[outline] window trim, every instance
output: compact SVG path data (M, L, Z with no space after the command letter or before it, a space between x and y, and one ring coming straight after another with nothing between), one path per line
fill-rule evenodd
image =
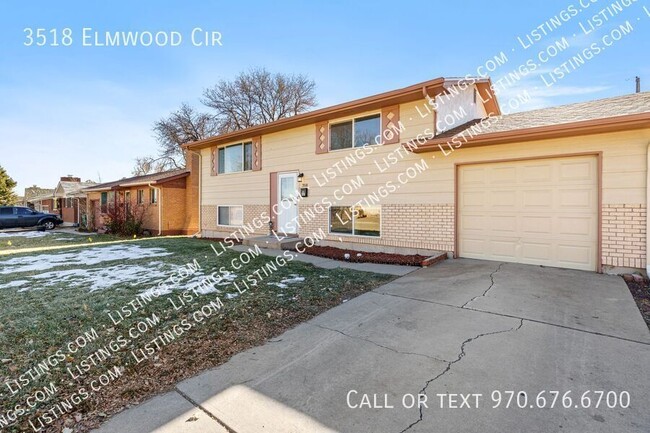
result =
M383 212L382 205L378 204L374 205L366 205L369 206L375 206L379 208L380 219L379 230L379 234L378 236L358 234L354 234L354 223L355 217L352 218L352 233L332 232L331 229L332 226L331 221L331 207L347 207L351 208L357 206L364 206L358 203L353 205L345 205L341 204L337 205L330 205L328 208L328 234L335 236L361 237L365 238L380 239L382 238L383 228L383 220L382 216Z
M217 205L217 215L216 222L218 227L232 227L237 228L244 227L245 224L244 219L244 214L243 205L242 205L241 205L219 204L221 205ZM220 224L219 219L219 209L223 207L238 207L242 209L242 224L240 225L224 224Z
M253 140L249 140L218 147L217 147L215 156L216 172L217 175L222 175L239 174L251 171L253 171L254 160L253 149ZM224 149L224 166L225 164L225 149L229 147L233 147L235 146L241 146L242 162L242 170L238 171L232 171L228 172L222 171L222 166L219 162L219 154L220 150ZM245 145L248 144L251 146L251 156L250 167L247 171L243 168L246 166L245 157Z
M378 115L379 119L379 132L378 136L382 136L382 114L380 110L379 112L375 112L336 120L332 122L328 122L328 152L332 152L347 151L357 148L354 144L355 143L356 127L355 129L356 120L371 117ZM352 121L352 148L332 149L331 147L332 135L331 131L331 127L340 124ZM380 145L384 143L378 143L368 143L369 146Z

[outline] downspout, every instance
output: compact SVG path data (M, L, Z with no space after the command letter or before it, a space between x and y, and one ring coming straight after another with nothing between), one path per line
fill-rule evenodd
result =
M157 204L158 208L158 226L159 224L158 236L162 236L162 210L163 202L162 193L162 189L154 186L149 181L148 185L150 188L158 190L158 200Z
M648 214L647 210L650 204L650 141L648 144L646 162L647 162L646 169L646 273L650 276L650 217Z
M199 180L198 189L198 225L197 232L190 236L195 237L200 236L202 231L202 170L202 156L201 152L194 151L190 149L186 149L191 153L197 154L199 158L198 173Z

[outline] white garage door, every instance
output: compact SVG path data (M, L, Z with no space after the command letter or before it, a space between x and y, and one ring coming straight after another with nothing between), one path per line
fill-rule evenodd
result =
M598 165L596 156L569 157L459 166L459 255L463 257L524 263L587 270L597 270L598 220Z

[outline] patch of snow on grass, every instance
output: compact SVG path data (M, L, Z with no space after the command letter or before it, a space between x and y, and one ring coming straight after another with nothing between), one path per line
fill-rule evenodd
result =
M14 232L8 231L10 232L0 232L0 237L18 237L33 238L37 238L49 235L49 232L43 231L18 231Z
M29 284L29 280L16 280L0 285L0 289L2 289L20 287L26 284Z
M267 285L271 285L276 286L283 289L290 287L287 285L295 283L302 282L306 279L305 278L297 274L290 274L290 278L286 278L282 279L280 282L268 282Z
M103 268L83 269L76 269L56 271L52 271L34 275L31 278L38 280L41 285L45 287L49 287L56 286L63 282L69 287L87 287L91 292L99 290L103 290L121 284L127 284L134 285L152 283L156 280L167 275L162 269L162 263L155 264L153 261L146 266L136 265L126 265L122 264Z
M93 265L108 261L138 259L171 255L172 253L163 248L155 247L143 247L139 245L114 245L99 247L84 248L73 252L41 254L18 257L6 260L0 261L0 274L4 274L47 270L58 266L77 265Z

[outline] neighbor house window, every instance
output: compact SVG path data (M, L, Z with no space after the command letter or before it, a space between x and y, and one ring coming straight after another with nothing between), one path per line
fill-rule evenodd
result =
M380 206L373 206L358 205L354 206L330 206L330 232L344 234L362 236L380 236L381 218L381 210Z
M101 192L100 199L100 211L102 212L106 212L107 210L108 196L108 192Z
M150 188L150 203L152 204L156 204L158 201L158 190L155 188Z
M142 189L138 189L137 192L136 196L137 200L137 204L143 204L144 202L144 190Z
M252 162L253 158L252 151L252 143L248 142L249 143L242 143L219 148L218 151L218 172L219 174L240 172L252 170Z
M351 120L330 125L330 150L337 150L355 147L360 147L366 144L377 144L376 138L381 135L380 114L356 118Z
M243 226L243 206L218 206L218 225L229 226Z

